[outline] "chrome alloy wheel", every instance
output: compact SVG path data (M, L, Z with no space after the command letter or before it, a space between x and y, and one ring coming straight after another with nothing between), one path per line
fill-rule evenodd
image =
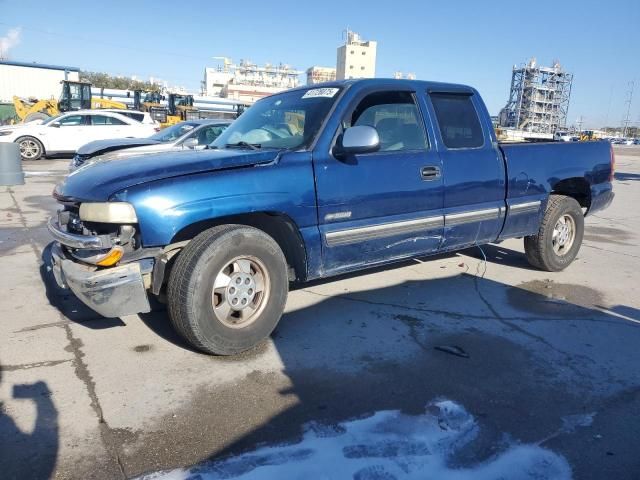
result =
M33 140L29 139L24 140L20 141L19 146L21 156L26 159L31 159L39 157L41 152L40 146Z
M552 239L552 245L555 253L560 256L565 255L571 248L574 242L576 231L575 222L571 216L567 214L563 214L558 220L553 230Z
M255 257L244 256L234 258L218 273L215 279L212 294L212 303L214 312L218 320L228 327L233 328L243 328L251 324L259 317L268 301L270 289L270 279L267 271L262 262Z

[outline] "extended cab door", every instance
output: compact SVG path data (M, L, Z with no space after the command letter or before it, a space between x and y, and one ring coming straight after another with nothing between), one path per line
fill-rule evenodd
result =
M505 214L505 167L503 159L496 145L488 113L478 94L473 89L463 89L456 91L430 91L428 95L439 133L438 150L442 160L444 184L444 236L441 250L449 250L493 241L498 237L503 225Z
M442 182L440 158L428 139L432 134L427 128L424 98L412 90L367 89L363 91L335 113L341 120L328 149L317 148L314 153L319 225L322 240L323 268L327 274L336 273L354 268L436 251L441 241L443 225L442 206ZM350 154L337 159L331 151L347 127L369 124L377 130L381 143L379 151L362 154Z

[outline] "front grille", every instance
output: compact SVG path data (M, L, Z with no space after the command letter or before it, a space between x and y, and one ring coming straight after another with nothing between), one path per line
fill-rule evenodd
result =
M69 233L78 234L84 234L84 230L82 222L79 217L79 212L77 207L68 206L62 210L58 210L58 222L61 227L65 228Z

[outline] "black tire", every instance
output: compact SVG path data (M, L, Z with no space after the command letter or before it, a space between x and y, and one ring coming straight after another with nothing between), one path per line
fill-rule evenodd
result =
M43 112L35 112L27 115L24 119L24 123L33 122L31 121L38 120L46 120L52 117L49 115Z
M550 195L546 210L537 235L524 237L524 244L526 256L529 263L535 267L549 272L561 271L571 264L577 255L583 239L584 231L584 217L582 209L575 199L561 195ZM553 235L557 225L562 217L568 223L572 222L573 236L571 243L564 246L559 246ZM560 251L554 249L555 244Z
M22 160L38 160L42 158L45 154L44 146L37 138L30 136L24 136L16 139L15 142L19 145L20 153Z
M233 355L252 348L270 335L282 316L288 293L287 263L280 247L270 236L258 229L239 225L223 225L206 230L193 239L178 256L170 273L167 291L168 312L172 323L177 332L195 348L207 353L221 355ZM243 325L243 319L237 320L232 317L221 320L215 306L218 296L214 291L214 282L227 268L235 266L234 259L252 258L251 268L264 269L264 291L260 305L249 318L250 323ZM233 282L229 281L224 294L232 298L229 293ZM229 279L244 273L229 270ZM255 287L254 298L258 298L258 287ZM231 315L244 313L232 310ZM234 326L230 324L236 321L241 322ZM231 306L232 300L228 300L227 306Z

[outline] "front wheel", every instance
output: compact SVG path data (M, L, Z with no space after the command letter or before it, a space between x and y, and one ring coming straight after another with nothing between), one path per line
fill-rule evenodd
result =
M168 309L171 322L178 333L196 348L207 353L222 355L231 355L250 349L271 334L281 317L288 293L287 263L279 245L267 234L255 228L237 225L225 225L208 229L193 239L178 256L170 274L167 292Z
M20 153L22 160L39 160L44 154L44 147L40 141L37 138L29 136L19 138L15 141L19 146Z
M546 210L537 235L525 237L524 242L525 251L527 259L531 265L546 271L560 271L570 265L577 255L583 239L584 229L584 217L581 207L575 199L561 195L550 195Z

